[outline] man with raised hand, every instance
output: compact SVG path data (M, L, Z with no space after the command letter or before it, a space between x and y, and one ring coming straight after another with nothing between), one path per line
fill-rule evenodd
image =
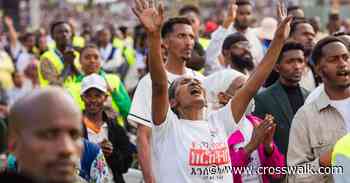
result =
M232 182L231 168L228 148L226 143L227 138L239 125L238 123L242 118L249 102L261 86L272 70L283 45L289 34L291 17L285 18L285 13L280 5L278 11L279 15L283 20L278 29L275 37L268 52L247 83L237 93L230 103L218 111L207 115L205 111L206 103L206 95L201 83L199 80L192 77L180 77L170 84L170 89L161 53L161 29L164 18L164 12L162 4L156 9L153 1L139 0L135 0L136 6L133 10L136 15L145 28L149 37L150 59L149 65L152 84L152 122L155 125L152 132L152 148L155 156L153 160L155 171L156 182L183 182L187 183L200 182ZM193 44L195 38L190 34L181 34L180 38ZM262 124L266 134L271 131L273 124L272 122ZM186 58L192 56L189 50L186 54ZM169 158L169 154L174 155Z

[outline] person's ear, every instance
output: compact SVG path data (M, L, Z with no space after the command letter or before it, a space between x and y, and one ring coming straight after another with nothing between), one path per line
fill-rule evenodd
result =
M316 64L315 66L315 70L316 74L317 75L321 78L323 78L324 75L323 74L322 68L320 64Z
M280 73L280 66L281 68L280 64L276 64L274 68L274 70L278 73Z
M177 103L176 99L170 99L169 104L171 109L172 108L176 108L178 105L178 101Z
M162 47L166 48L164 49L169 49L169 37L168 39L167 37L163 39L162 43Z
M230 50L224 50L223 49L222 54L226 60L229 56L230 58Z

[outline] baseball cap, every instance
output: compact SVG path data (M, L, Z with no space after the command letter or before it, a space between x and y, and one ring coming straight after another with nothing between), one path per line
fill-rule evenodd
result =
M107 84L105 79L101 76L97 74L93 74L86 76L82 81L82 86L81 95L85 93L88 90L92 88L98 89L99 90L105 93L107 93Z
M261 25L261 26L262 27L258 28L258 35L260 39L265 39L272 40L274 36L276 30L278 26L278 24L277 20L271 17L266 17L262 20Z

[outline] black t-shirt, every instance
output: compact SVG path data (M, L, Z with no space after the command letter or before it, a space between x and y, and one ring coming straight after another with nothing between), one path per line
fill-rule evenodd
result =
M282 86L286 93L287 93L288 99L293 111L293 116L297 111L304 103L304 99L302 94L301 89L299 85L297 86L286 86L282 84Z

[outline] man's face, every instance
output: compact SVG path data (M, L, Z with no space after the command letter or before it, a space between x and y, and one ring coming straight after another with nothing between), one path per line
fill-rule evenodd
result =
M349 56L349 52L345 45L339 42L332 42L325 46L324 46L322 50L323 56L319 62L316 67L318 73L321 77L325 85L337 89L344 89L350 87L350 69Z
M276 69L279 73L281 78L288 82L292 84L298 84L302 77L303 72L305 68L306 64L304 53L302 50L290 50L283 53L281 62L280 63L276 65Z
M28 51L32 51L33 47L34 48L36 40L35 41L35 37L33 34L32 36L28 36L25 41L24 44L24 45L27 49Z
M94 73L98 73L100 69L101 63L101 59L100 54L98 50L94 48L86 48L82 53L80 59L81 66L83 71L86 75L89 75Z
M183 109L186 109L187 107L195 105L204 106L206 101L206 96L205 91L200 81L193 78L183 77L174 81L176 86L175 87L175 95L176 105L177 109L179 107Z
M238 6L237 13L237 15L235 23L235 27L241 30L243 30L247 29L250 25L252 18L253 7L250 5L240 5L242 6Z
M102 111L104 104L107 98L107 95L103 92L97 89L93 88L91 88L84 93L82 98L85 104L85 111L91 114L96 114Z
M168 57L172 58L173 59L185 61L189 60L191 57L194 45L194 40L195 36L192 28L190 25L182 24L175 24L173 28L173 32L168 35L167 36L164 41L164 45L167 47L168 53Z
M21 88L23 85L23 75L20 73L16 73L14 76L13 81L15 86L19 88Z
M72 35L73 35L71 27L67 24L60 24L56 26L53 31L53 35L52 35L54 40L55 40L58 45L67 45L71 44Z
M199 33L200 27L200 19L196 13L192 12L189 12L184 15L184 16L190 20L191 21L193 30L196 35Z
M247 41L239 41L231 46L228 56L229 60L229 64L233 64L238 67L242 69L252 70L254 68L254 64L252 55L250 51L250 43Z
M342 23L340 18L338 19L333 19L329 20L328 29L329 33L331 34L340 30L341 29L341 25Z
M101 30L103 31L100 31L98 35L98 39L101 44L108 44L111 40L111 35L110 31L106 30Z
M306 50L306 54L312 53L311 52L312 50L315 45L315 32L313 28L310 24L306 23L302 23L298 25L297 24L297 29L295 33L293 35L293 39L303 45Z
M17 159L18 165L20 170L38 180L41 182L62 183L73 183L76 177L76 166L81 156L83 146L82 143L82 133L81 118L79 114L75 116L64 114L58 111L48 110L46 114L42 114L33 121L26 121L28 122L34 122L30 124L24 124L27 126L16 133L15 142L13 146L13 151Z

